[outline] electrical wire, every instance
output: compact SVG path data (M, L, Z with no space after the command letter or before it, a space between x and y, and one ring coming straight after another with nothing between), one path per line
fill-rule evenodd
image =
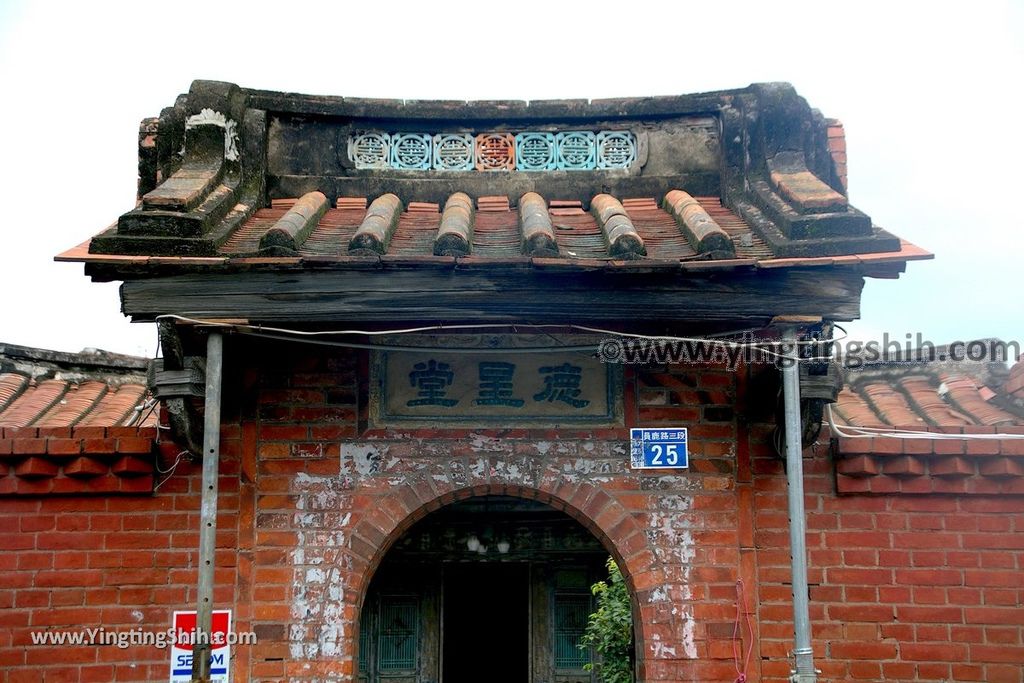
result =
M361 330L355 329L307 331L237 322L207 321L176 314L164 314L155 319L172 319L199 325L228 328L248 334L287 341L294 337L343 336L348 335L379 336L475 329L501 329L523 327L540 330L569 328L575 330L609 335L615 337L667 342L712 344L734 349L755 348L767 355L798 362L817 362L834 359L830 356L799 358L774 351L767 347L817 345L831 343L845 339L846 335L837 339L788 342L746 341L734 341L721 337L751 334L756 330L734 331L706 337L684 337L668 335L649 335L624 332L576 324L477 323L447 325L443 324L383 330ZM384 350L419 351L424 347L332 342L323 345ZM529 347L514 349L518 352L537 353L554 350L573 351L594 351L594 345L577 346ZM433 348L439 350L470 353L489 352L483 349ZM508 352L508 349L495 349L494 353Z
M313 339L300 339L301 343L324 346L363 349L412 352L433 353L440 351L448 353L483 354L507 354L511 351L528 354L533 353L549 353L553 351L595 353L595 344L585 345L544 346L504 348L494 348L422 346L372 344L353 342ZM287 341L298 341L285 335L269 333L244 331L239 330L239 334L256 337Z
M142 404L134 408L135 414L128 426L135 426L140 425L145 422L157 407L158 401L153 398L149 398ZM145 414L142 413L146 410Z
M747 610L746 600L744 594L744 584L742 579L736 579L736 611L733 634L733 648L734 664L737 674L735 683L747 683L747 671L754 644L754 632L750 614ZM744 635L741 627L744 615L747 634L747 640L748 644L745 656L741 659L741 648Z
M177 467L185 456L189 455L188 450L183 450L178 453L174 462L167 470L162 470L159 465L159 459L155 462L154 467L159 474L166 476L154 486L153 490L154 494L162 485L172 477Z
M485 323L447 325L442 324L383 330L331 330L309 331L241 323L203 320L175 314L164 314L155 319L172 319L194 324L233 329L245 335L285 341L295 341L295 337L301 337L303 342L317 345L360 349L417 352L444 352L475 354L504 354L511 350L506 348L427 347L407 345L392 345L312 339L307 337L355 335L378 336L475 329L512 329L517 332L519 327L541 330L566 328L624 338L686 343L709 343L731 348L754 348L768 355L791 362L812 362L835 361L834 356L800 357L770 350L765 346L782 346L782 342L734 341L719 337L750 334L752 330L736 331L703 338L668 336L655 336L611 330L605 328L574 324ZM891 427L879 428L837 424L829 403L827 424L833 433L844 438L869 438L874 437L939 440L1024 440L1024 434L963 434L895 429ZM594 352L595 344L582 345L560 345L514 348L516 353L545 353L555 350L566 352ZM848 331L838 325L832 325L844 333L841 337L822 340L786 342L785 346L818 345L838 342L848 337Z

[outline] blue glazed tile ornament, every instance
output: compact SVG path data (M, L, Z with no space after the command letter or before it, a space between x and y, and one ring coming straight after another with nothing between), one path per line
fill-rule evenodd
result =
M390 161L390 136L380 132L367 131L354 133L348 137L348 157L355 165L357 169L369 169L388 168Z
M472 136L467 134L438 134L433 136L433 168L437 170L455 170L459 171L474 170L474 141Z
M627 168L637 159L636 144L633 134L627 131L603 131L598 134L596 139L597 153L597 167L602 169L615 168Z
M595 133L583 131L561 132L556 137L556 167L561 170L593 170L596 166Z
M523 171L543 171L556 169L555 136L549 133L538 133L528 132L515 135L516 159L516 170Z
M426 134L396 133L391 136L391 166L396 169L411 170L422 170L429 169L431 164L432 150L431 136Z

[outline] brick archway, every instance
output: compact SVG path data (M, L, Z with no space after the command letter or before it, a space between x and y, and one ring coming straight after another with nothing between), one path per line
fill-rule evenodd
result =
M644 529L629 511L599 487L587 482L561 481L552 486L529 486L494 482L439 491L425 481L395 490L395 495L373 499L360 520L353 525L351 536L351 558L357 579L346 593L346 601L352 602L346 612L356 615L356 621L375 571L391 548L413 524L446 505L477 496L502 495L535 500L565 513L580 523L597 538L619 566L632 598L639 680L644 680L649 655L645 635L651 627L657 628L655 611L643 608L649 601L651 591L661 584L663 577ZM357 493L355 508L360 507Z

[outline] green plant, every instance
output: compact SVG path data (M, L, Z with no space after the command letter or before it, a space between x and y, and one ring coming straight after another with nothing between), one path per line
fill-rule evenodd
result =
M599 661L584 666L587 671L596 671L603 683L633 683L633 636L632 613L629 593L620 571L613 559L609 557L607 564L609 575L608 581L600 581L592 585L591 590L597 601L597 610L589 616L586 630L580 644L580 649L593 647L600 656Z

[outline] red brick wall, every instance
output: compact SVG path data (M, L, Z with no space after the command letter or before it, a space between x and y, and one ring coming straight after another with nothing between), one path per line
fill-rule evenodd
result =
M626 427L612 430L367 430L366 358L341 352L294 357L295 347L258 348L248 355L229 343L218 544L218 606L235 609L235 631L256 631L258 645L235 647L236 681L348 677L352 672L358 610L368 577L391 543L416 519L459 497L493 492L533 497L565 510L588 526L621 561L637 599L644 681L732 681L736 579L742 578L758 635L747 680L785 681L792 640L784 473L768 445L774 389L722 369L679 366L668 371L626 369ZM816 662L830 680L1021 680L1021 581L1024 522L1021 497L837 497L826 447L807 454L807 499ZM16 551L0 554L0 683L33 680L162 680L167 676L168 653L151 648L42 648L29 645L29 630L85 626L167 628L171 611L193 605L199 500L197 467L184 465L151 497L0 499L4 547ZM688 425L693 466L686 476L627 469L628 426Z
M828 454L827 433L821 440L825 445L804 453L811 609L816 660L828 680L973 681L1019 683L1024 673L1024 501L1021 496L835 496L834 469ZM780 461L759 446L752 446L757 452L756 536L761 603L758 616L762 635L763 672L767 680L783 680L788 672L783 658L792 647L792 635L785 477Z
M828 148L833 161L836 176L839 180L844 190L848 188L847 181L847 155L844 125L836 119L827 119L827 136Z
M151 631L168 629L174 609L194 608L196 576L194 569L198 535L199 484L198 467L183 463L155 495L0 498L0 663L0 681L11 683L81 681L142 681L167 680L170 652L150 647L84 646L34 646L31 631L78 631L102 626L107 632L140 628ZM215 600L221 603L232 601L235 583L238 495L237 440L227 431L222 471Z

